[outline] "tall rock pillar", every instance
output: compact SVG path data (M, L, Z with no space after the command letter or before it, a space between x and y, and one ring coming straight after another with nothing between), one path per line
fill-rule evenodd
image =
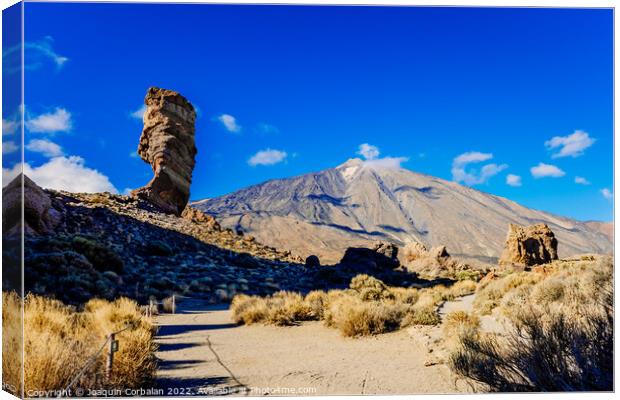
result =
M190 188L197 150L195 144L195 125L196 113L194 108L188 100L177 92L155 87L150 87L145 98L146 111L143 118L144 124L138 148L138 153L143 160L151 165L155 175L148 184L131 192L131 195L147 200L164 211L180 216L189 200Z

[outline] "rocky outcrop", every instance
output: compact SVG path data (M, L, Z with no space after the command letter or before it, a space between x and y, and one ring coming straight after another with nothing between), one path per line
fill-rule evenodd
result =
M450 255L447 250L446 246L443 245L439 245L432 248L429 252L430 256L437 259L446 258L450 257Z
M340 265L363 272L375 270L391 270L401 266L398 257L398 248L395 244L383 242L377 242L370 248L348 248L340 262Z
M524 265L529 266L548 263L558 258L557 248L558 242L550 228L545 224L538 224L526 227L513 224L510 224L505 246L504 250L500 259L500 264L504 265L511 264Z
M214 231L221 231L220 225L214 217L203 212L195 208L187 206L183 211L181 215L186 220L197 223L204 224L210 229Z
M8 235L19 233L21 216L21 205L23 199L24 215L24 232L31 235L51 233L61 220L61 216L60 212L53 208L51 200L48 194L25 175L23 177L23 198L22 198L21 174L10 183L3 189L3 232Z
M155 205L163 211L177 215L181 215L189 199L191 181L197 150L195 144L195 123L196 113L194 108L190 102L177 92L155 87L150 87L145 98L146 111L143 118L144 124L138 148L138 153L142 159L150 164L154 172L154 177L146 186L132 191L132 195L146 200Z
M406 264L427 256L428 252L424 244L417 242L413 241L405 245L402 252L403 262Z

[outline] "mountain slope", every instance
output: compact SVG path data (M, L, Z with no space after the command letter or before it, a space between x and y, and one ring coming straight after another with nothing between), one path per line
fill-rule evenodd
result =
M612 244L608 236L592 225L527 208L507 199L481 192L456 183L402 169L380 168L357 159L352 159L338 167L292 178L273 180L243 189L228 195L196 202L194 206L216 217L223 226L248 232L264 243L281 248L287 248L299 255L317 254L324 261L333 262L338 260L348 246L365 245L374 240L388 240L401 244L416 240L429 245L445 244L451 253L482 257L498 257L502 250L509 222L524 225L546 222L558 237L560 256L587 252L606 253L611 251Z

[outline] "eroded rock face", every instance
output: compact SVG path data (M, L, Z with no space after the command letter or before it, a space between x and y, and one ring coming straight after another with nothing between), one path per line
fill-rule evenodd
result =
M558 242L550 228L545 224L538 224L524 227L510 223L505 247L500 260L500 264L519 264L528 266L548 263L554 260L558 259L557 248Z
M24 232L27 234L44 234L52 232L62 219L60 212L53 208L51 200L47 193L24 174L23 178L24 182L23 202L24 204ZM22 202L21 181L22 175L19 175L3 189L3 231L8 235L17 234L21 228L19 222L21 218L21 200Z
M142 159L150 164L154 172L154 178L144 187L135 190L130 194L147 200L169 214L181 215L189 199L191 181L197 150L195 144L195 123L196 113L194 108L190 102L177 92L155 87L150 87L145 98L146 111L143 118L144 124L138 148L138 153Z

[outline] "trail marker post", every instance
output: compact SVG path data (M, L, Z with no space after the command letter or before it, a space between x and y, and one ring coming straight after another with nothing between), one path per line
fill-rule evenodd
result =
M109 339L109 348L107 361L106 368L106 378L109 382L110 378L111 380L113 369L114 353L119 350L119 342L116 338L116 333L111 333Z

